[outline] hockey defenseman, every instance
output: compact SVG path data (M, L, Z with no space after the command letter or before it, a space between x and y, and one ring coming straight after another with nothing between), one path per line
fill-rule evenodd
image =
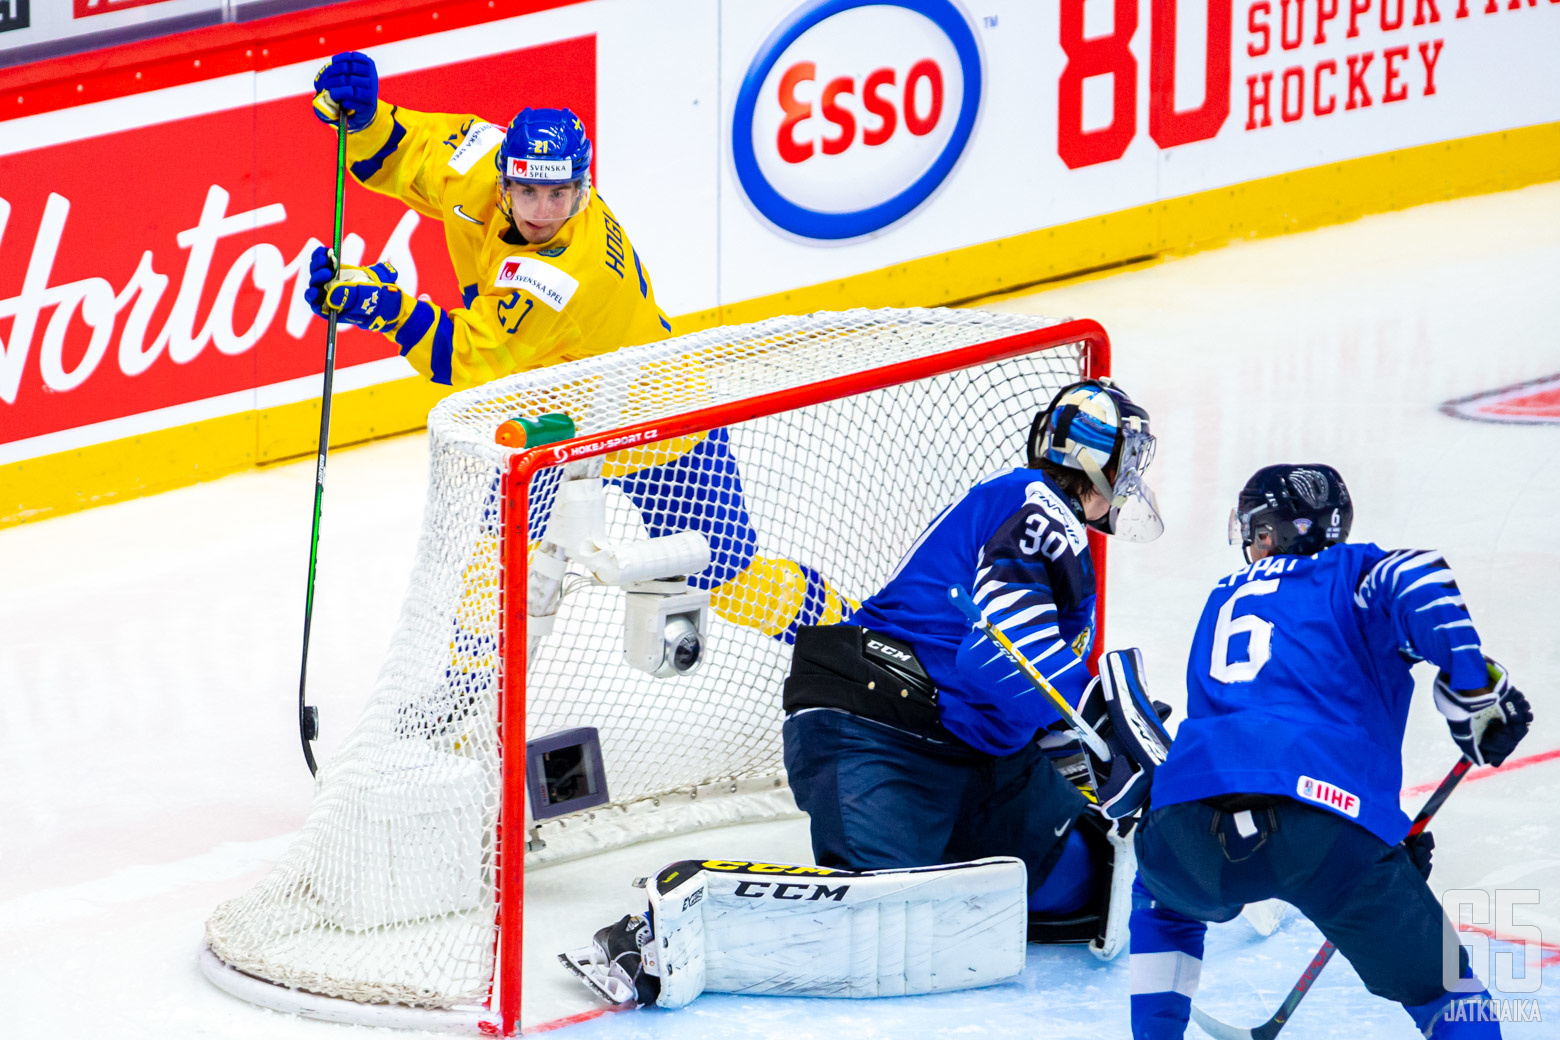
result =
M992 473L933 519L882 589L864 602L849 623L801 628L784 690L784 762L797 803L808 813L816 867L772 867L783 873L820 871L879 882L924 869L947 870L942 882L953 894L974 889L975 867L990 857L1024 866L1006 891L1009 931L991 949L1008 952L1030 940L1090 943L1099 956L1113 957L1124 940L1133 867L1129 831L1148 784L1140 783L1169 742L1142 688L1136 652L1120 655L1105 698L1084 663L1093 641L1096 591L1087 527L1136 541L1150 541L1163 531L1154 497L1142 478L1155 450L1147 413L1109 380L1066 386L1035 419L1029 435L1027 465ZM1046 727L1061 726L1058 713L989 639L976 633L948 595L952 585L968 588L982 611L1070 703L1091 705L1083 715L1101 723L1109 700L1118 745L1148 737L1158 748L1121 747L1097 793L1103 813L1055 768L1039 740L1077 747L1077 741ZM666 1002L666 933L686 930L664 918L667 896L652 889L652 915L633 915L598 933L593 951L573 956L573 968L610 999ZM790 956L776 938L767 958L722 956L716 990L876 995L859 977L820 961L785 990L774 990L772 974ZM776 916L775 932L804 951L827 937L811 899L789 904L794 921ZM736 909L704 909L705 927ZM667 869L680 879L698 871L686 864ZM861 954L870 966L878 950Z
M1338 471L1326 465L1273 465L1260 470L1245 484L1231 517L1230 539L1244 546L1248 564L1217 583L1201 615L1187 668L1188 714L1152 783L1152 809L1138 833L1139 879L1131 913L1131 1013L1136 1040L1164 1040L1183 1036L1200 973L1206 921L1230 921L1246 903L1277 896L1305 913L1353 966L1370 991L1402 1004L1424 1036L1443 1039L1499 1036L1499 1026L1478 1013L1489 995L1473 977L1450 922L1426 882L1433 843L1427 831L1405 842L1410 823L1399 806L1401 748L1413 685L1411 664L1427 660L1439 668L1433 694L1460 751L1476 764L1501 764L1527 732L1533 713L1502 667L1488 659L1450 568L1440 553L1347 543L1354 509ZM1442 954L1455 948L1462 985L1448 993Z
M650 273L622 226L591 183L592 143L581 120L568 109L525 108L505 128L469 114L421 113L380 99L377 69L368 54L350 52L336 55L315 77L315 115L330 126L346 110L348 171L364 187L399 199L423 216L440 220L465 307L452 309L402 293L390 264L344 268L339 278L324 246L313 253L307 299L318 316L334 310L342 320L387 337L414 368L435 383L461 388L482 384L499 377L668 338L672 327L656 303ZM711 563L689 583L711 592L711 607L728 619L789 642L799 625L847 617L852 605L814 569L796 561L761 556L725 429L703 434L606 456L601 475L633 499L652 538L695 529L708 538ZM533 539L539 538L547 516L533 516Z

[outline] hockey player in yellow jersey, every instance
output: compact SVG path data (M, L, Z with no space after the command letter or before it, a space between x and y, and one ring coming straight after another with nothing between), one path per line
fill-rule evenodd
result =
M341 318L385 334L416 369L436 383L460 387L482 384L500 376L657 340L670 335L671 326L656 306L648 272L614 215L590 184L591 145L582 122L566 109L525 109L507 129L474 116L415 112L369 96L377 93L377 76L367 55L339 55L319 76L332 83L317 96L316 107L331 112L335 93L349 92L348 171L367 188L399 199L424 216L440 220L465 303L464 309L447 309L401 292L386 264L349 272L362 281L336 292L345 298ZM371 313L349 303L378 295Z
M340 319L387 336L419 372L439 384L464 388L523 371L670 337L671 325L656 305L649 272L622 227L591 184L592 144L582 122L568 109L525 109L505 128L473 116L415 112L379 99L375 63L364 53L337 54L315 77L315 114L330 125L346 110L348 171L359 183L440 221L466 306L453 310L403 293L389 264L337 269L323 246L312 256L308 300L319 316L334 310ZM727 619L791 643L798 625L840 622L855 608L813 569L793 561L760 556L725 430L609 455L602 473L634 501L651 536L698 529L710 542L712 565L689 583L710 590L712 607Z

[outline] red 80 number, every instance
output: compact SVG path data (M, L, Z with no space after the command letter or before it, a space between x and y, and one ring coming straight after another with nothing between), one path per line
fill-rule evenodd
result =
M1137 133L1137 62L1129 47L1138 25L1140 0L1113 0L1113 28L1108 35L1091 38L1083 37L1084 0L1060 0L1060 42L1067 60L1058 85L1058 154L1070 169L1119 159ZM1207 36L1204 101L1198 108L1177 112L1175 105L1176 0L1149 0L1152 14L1150 55L1149 134L1161 150L1214 137L1230 113L1232 0L1207 0ZM1109 126L1085 132L1082 123L1082 91L1084 79L1104 75L1112 77L1112 117Z

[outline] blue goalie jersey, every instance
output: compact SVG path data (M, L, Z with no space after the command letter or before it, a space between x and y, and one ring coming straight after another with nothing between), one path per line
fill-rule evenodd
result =
M1012 754L1060 716L992 641L972 631L969 622L947 597L952 584L970 590L974 602L1070 703L1078 703L1090 677L1085 664L1094 632L1095 578L1086 529L1074 514L1065 495L1038 470L1013 468L985 477L935 518L902 560L884 588L864 602L850 622L909 642L938 691L942 725L974 748L995 755Z
M1350 818L1391 845L1405 837L1410 822L1399 806L1402 741L1413 688L1410 665L1426 659L1450 674L1454 690L1473 690L1489 683L1480 642L1452 573L1440 553L1409 550L1389 552L1369 543L1335 545L1312 556L1279 555L1262 559L1221 580L1210 595L1198 625L1187 668L1188 709L1167 761L1156 772L1151 800L1159 806L1233 793L1285 795Z

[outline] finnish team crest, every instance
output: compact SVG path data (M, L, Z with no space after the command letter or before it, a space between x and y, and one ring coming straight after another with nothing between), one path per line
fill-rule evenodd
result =
M1471 421L1513 424L1560 424L1560 372L1552 375L1527 382L1481 392L1442 403L1440 409L1443 413Z

